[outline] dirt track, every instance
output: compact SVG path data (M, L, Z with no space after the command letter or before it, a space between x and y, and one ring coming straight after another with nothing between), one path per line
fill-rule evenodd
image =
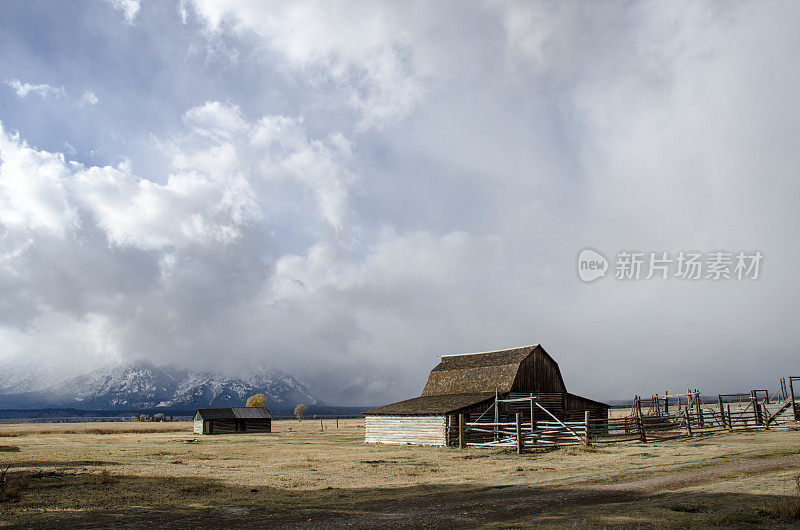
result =
M492 488L451 494L426 495L378 504L362 504L351 510L336 512L308 512L303 520L290 523L285 527L314 526L344 527L353 528L425 526L440 527L471 527L494 523L519 521L521 513L528 517L540 514L556 515L564 512L565 507L588 507L601 504L638 502L688 487L711 483L731 475L748 476L800 468L800 454L727 461L701 467L693 467L655 473L647 476L610 480L599 483L576 483L566 487L546 487L530 488L517 486ZM547 517L547 524L580 524L581 520L565 515L559 522ZM526 519L524 525L536 524L536 520Z

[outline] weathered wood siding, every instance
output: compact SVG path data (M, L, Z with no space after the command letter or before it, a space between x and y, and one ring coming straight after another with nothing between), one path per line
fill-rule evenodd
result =
M203 434L203 420L196 414L193 421L193 433L196 434Z
M514 392L531 393L565 393L566 389L557 363L544 352L541 347L537 347L531 354L520 363L514 383L510 390Z
M565 401L567 413L567 419L579 421L583 419L584 411L589 411L591 419L608 419L608 414L609 406L583 397L572 394L565 394Z
M205 430L201 427L201 431L205 434L223 434L246 433L267 433L271 432L271 419L254 419L248 418L246 419L220 419L206 420L206 426ZM198 425L195 422L195 433Z
M239 432L254 433L267 433L271 432L271 419L247 419L245 420L238 420L243 423L240 426L243 430Z
M397 416L367 415L365 419L365 442L370 443L404 444L444 446L447 442L446 433L446 415L424 416Z

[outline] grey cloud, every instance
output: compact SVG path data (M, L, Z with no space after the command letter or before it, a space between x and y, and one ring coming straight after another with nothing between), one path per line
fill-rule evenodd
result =
M113 78L90 83L102 103L86 107L87 116L106 108L90 130L112 122L121 142L93 136L108 152L101 164L81 157L82 145L70 135L75 117L64 113L58 140L40 136L41 123L12 112L0 157L0 282L8 304L0 307L0 356L45 347L54 363L93 352L89 359L141 357L209 368L267 361L296 375L329 401L357 404L386 402L418 393L426 373L441 353L484 350L541 341L557 357L571 389L602 399L690 386L721 392L768 386L792 367L800 253L791 231L797 224L797 104L794 91L800 72L788 58L799 48L793 4L742 5L655 3L593 5L562 3L420 4L414 18L389 4L373 4L364 15L347 4L277 6L260 2L236 7L205 2L176 6L144 4L116 39L147 45L132 61L148 79L115 94ZM757 282L579 282L574 269L576 252L588 245L613 256L617 250L761 249L765 256L763 275ZM66 142L77 146L79 165L52 153ZM85 330L86 341L68 334L69 329ZM164 50L181 50L182 64ZM34 146L19 154L21 138Z

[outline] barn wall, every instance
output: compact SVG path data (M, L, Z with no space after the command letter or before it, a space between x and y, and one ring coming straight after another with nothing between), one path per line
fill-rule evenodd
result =
M196 434L203 434L203 420L196 414L193 421L193 433Z
M584 411L590 411L590 417L595 419L608 418L608 412L609 408L607 405L598 403L583 397L572 394L566 394L565 397L566 410L568 419L583 419Z
M206 420L209 425L206 434L221 434L244 433L260 433L271 432L271 419L249 419L222 419Z
M395 416L367 415L365 419L365 442L372 443L429 445L446 446L446 415L426 416Z
M521 362L511 391L513 392L532 393L560 393L567 392L558 365L537 347L532 353Z
M249 433L267 432L271 432L271 419L247 419L245 420L239 420L243 422L244 432Z
M208 421L209 425L209 434L224 434L235 433L237 429L236 426L236 419L214 419Z

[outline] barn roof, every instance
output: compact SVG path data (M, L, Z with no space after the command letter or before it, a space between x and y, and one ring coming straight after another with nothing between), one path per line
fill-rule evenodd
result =
M494 399L495 395L492 391L491 393L474 393L441 395L423 396L406 400L370 410L362 413L368 415L424 415L447 414L487 401Z
M270 412L264 407L231 407L232 412L237 419L258 419L271 418Z
M504 396L514 391L525 395L547 393L567 397L567 409L580 408L587 405L608 407L603 403L567 393L558 365L540 344L509 349L476 353L443 355L439 364L432 369L421 396L370 410L363 413L369 415L423 415L446 414L460 411L494 398L496 392Z
M225 408L203 408L197 409L196 413L202 420L219 419L270 419L272 414L264 407L227 407Z
M493 392L497 389L500 393L507 392L511 390L518 372L520 363L538 348L548 359L552 360L539 344L510 349L478 353L443 355L440 362L431 372L422 394L424 396L461 393L468 392Z

